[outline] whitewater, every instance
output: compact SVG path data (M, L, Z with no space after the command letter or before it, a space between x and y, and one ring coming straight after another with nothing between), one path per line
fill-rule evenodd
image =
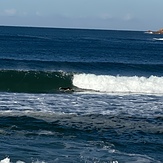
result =
M145 94L143 93L150 94L162 94L163 92L163 86L162 88L163 82L163 77L151 76L147 78L148 77L144 77L132 76L134 77L120 76L103 75L87 74L77 74L79 75L74 75L73 81L73 85L80 88L87 90L92 90L101 92L114 93L140 93Z

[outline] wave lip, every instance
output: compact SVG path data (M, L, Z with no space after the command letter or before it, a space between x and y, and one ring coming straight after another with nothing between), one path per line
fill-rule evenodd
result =
M134 77L120 76L103 75L87 74L75 74L73 80L73 85L79 88L89 90L97 91L101 92L116 93L143 93L158 94L162 94L163 92L163 86L162 88L163 82L163 77L151 76L147 78L148 77L144 77L132 76Z

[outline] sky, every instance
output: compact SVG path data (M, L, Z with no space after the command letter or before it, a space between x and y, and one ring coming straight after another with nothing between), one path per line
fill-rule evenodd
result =
M0 25L15 26L49 27L60 28L73 28L96 29L135 30L157 30L163 27L163 17L162 19L163 11L163 0L0 0Z

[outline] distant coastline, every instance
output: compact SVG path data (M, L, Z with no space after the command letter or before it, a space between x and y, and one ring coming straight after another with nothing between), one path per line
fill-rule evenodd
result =
M152 34L163 34L163 28L159 29L158 31L154 31L148 30L147 33Z

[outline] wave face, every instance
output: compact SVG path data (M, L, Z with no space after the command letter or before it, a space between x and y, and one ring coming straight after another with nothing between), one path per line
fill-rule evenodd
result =
M38 93L50 93L58 90L60 86L61 87L72 87L72 75L67 73L62 72L34 71L6 70L1 70L0 73L0 91L9 92L19 92Z
M123 93L152 93L156 94L159 93L163 93L163 86L162 88L163 82L163 77L150 76L149 78L145 77L141 77L135 76L131 77L121 76L99 75L91 74L77 74L79 75L74 75L73 84L77 87L88 90L91 90L103 92Z

